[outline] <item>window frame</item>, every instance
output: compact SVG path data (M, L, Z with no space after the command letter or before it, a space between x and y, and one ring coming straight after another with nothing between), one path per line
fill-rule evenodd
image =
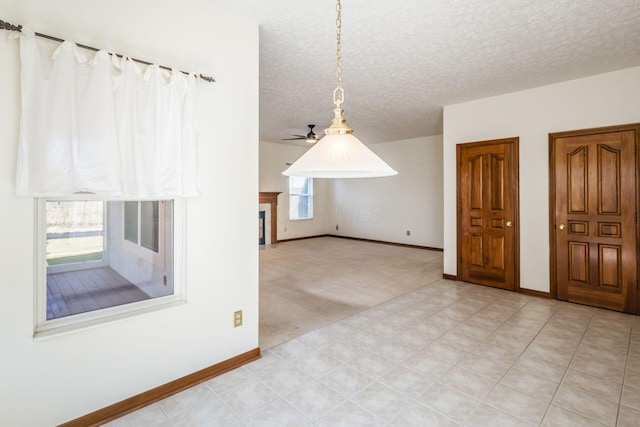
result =
M310 177L293 176L289 176L288 188L289 194L289 221L295 221L314 220L314 178ZM302 197L307 197L309 201L309 216L302 218L292 218L292 214L291 205L293 196ZM292 192L292 180L302 178L310 182L308 194Z
M173 294L82 313L47 320L47 273L46 250L46 201L80 201L87 200L118 201L128 201L132 199L103 197L87 194L83 194L72 197L44 197L34 198L35 221L34 246L35 251L34 286L34 320L33 333L34 339L45 338L97 326L115 321L177 306L186 303L185 269L186 235L185 230L186 204L182 198L171 198L135 199L140 201L153 200L173 201Z

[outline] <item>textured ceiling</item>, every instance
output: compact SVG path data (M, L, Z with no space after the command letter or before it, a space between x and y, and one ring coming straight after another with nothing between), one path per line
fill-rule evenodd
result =
M442 106L640 65L640 0L343 0L342 19L344 109L347 123L364 143L371 143L438 134L442 132ZM321 131L329 125L332 115L332 92L335 86L335 0L222 0L226 7L254 17L260 23L260 139L277 142L291 134L305 134L307 124L312 123Z

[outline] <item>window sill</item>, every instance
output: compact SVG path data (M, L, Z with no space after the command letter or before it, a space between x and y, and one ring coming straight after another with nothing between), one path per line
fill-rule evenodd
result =
M78 314L48 321L43 324L36 326L33 338L34 341L39 341L76 332L95 328L109 323L116 322L164 310L182 306L186 304L184 297L177 295L171 295L165 297L157 298L115 307Z

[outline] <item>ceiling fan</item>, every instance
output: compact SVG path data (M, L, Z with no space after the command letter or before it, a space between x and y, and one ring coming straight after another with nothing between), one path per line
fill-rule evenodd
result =
M306 142L311 144L316 142L322 137L317 135L313 132L314 124L310 124L308 125L309 129L309 132L305 135L291 135L295 137L294 138L290 138L282 139L283 140L305 140Z

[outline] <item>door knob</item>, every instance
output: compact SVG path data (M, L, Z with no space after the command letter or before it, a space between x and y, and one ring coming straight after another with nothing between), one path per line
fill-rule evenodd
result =
M506 224L507 227L511 227L512 226L512 222L511 221L507 221Z
M563 230L567 227L563 224L561 224L557 227L561 230Z

